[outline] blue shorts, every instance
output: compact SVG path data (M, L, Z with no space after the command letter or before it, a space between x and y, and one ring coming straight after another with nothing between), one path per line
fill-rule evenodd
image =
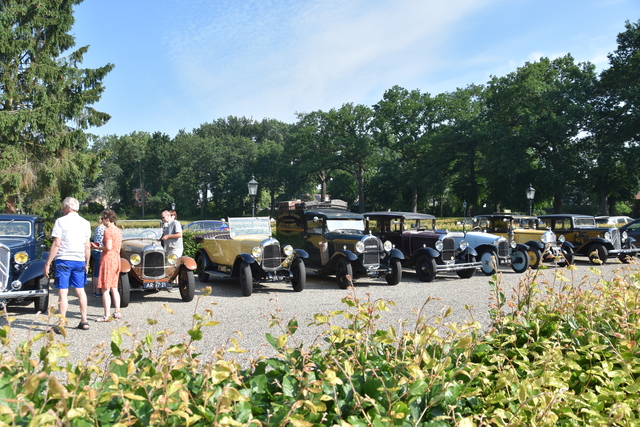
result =
M55 272L54 287L57 289L68 289L69 287L76 288L84 288L85 284L87 283L86 266L85 262L81 261L57 260L55 262Z

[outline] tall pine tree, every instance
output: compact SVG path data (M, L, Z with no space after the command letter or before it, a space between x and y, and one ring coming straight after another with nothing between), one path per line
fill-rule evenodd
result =
M87 151L88 139L87 129L105 124L111 118L108 114L97 111L90 106L99 100L104 89L102 81L113 68L112 63L93 70L79 67L88 46L74 50L75 38L69 33L74 23L73 7L83 0L1 0L0 5L0 208L10 212L18 209L50 216L59 206L61 197L81 194L83 178L96 166L96 156Z

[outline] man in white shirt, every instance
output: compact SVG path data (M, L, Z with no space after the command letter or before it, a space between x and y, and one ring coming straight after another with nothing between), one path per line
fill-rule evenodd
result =
M89 269L91 228L89 222L78 215L79 203L77 199L69 197L64 199L62 206L64 216L57 219L55 223L51 234L54 239L44 269L45 276L49 277L51 263L55 260L55 271L54 286L59 292L59 311L62 317L61 321L65 320L68 307L68 295L69 287L74 288L78 298L81 319L77 328L84 330L90 329L87 320L87 298L84 287L87 282L87 274ZM60 333L59 327L54 327L53 332Z

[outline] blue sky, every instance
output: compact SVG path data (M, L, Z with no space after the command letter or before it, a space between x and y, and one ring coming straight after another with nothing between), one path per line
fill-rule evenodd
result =
M600 71L608 66L607 55L617 49L616 36L624 30L624 22L640 20L640 0L251 0L86 0L75 8L76 47L90 45L82 66L97 67L112 62L116 68L105 78L106 90L96 108L113 116L107 125L89 130L98 135L124 135L136 131L161 132L173 137L180 129L189 132L205 123L230 116L277 119L291 124L297 121L296 114L341 107L345 102L370 106L380 101L385 91L395 85L435 95L473 84L484 84L493 76L503 76L528 62L571 54L577 62L592 62Z

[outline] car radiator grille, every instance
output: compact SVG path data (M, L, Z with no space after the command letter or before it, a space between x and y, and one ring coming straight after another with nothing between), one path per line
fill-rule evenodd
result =
M622 247L621 238L619 230L617 228L613 228L610 230L612 243L615 249L621 249Z
M501 257L508 257L509 255L509 245L508 241L504 240L498 243L498 256Z
M5 246L0 246L0 291L5 291L7 287L9 278L10 268L10 249Z
M380 263L380 253L382 249L380 245L380 241L375 237L367 237L363 242L365 246L365 250L363 254L363 265L376 265Z
M263 251L263 268L275 268L279 267L281 263L280 250L279 245L275 244L264 246Z
M443 247L441 254L442 261L447 261L451 260L455 258L455 241L453 237L445 237L442 239Z
M161 278L165 275L164 258L164 252L148 252L144 254L143 267L143 273L144 277L149 278Z

